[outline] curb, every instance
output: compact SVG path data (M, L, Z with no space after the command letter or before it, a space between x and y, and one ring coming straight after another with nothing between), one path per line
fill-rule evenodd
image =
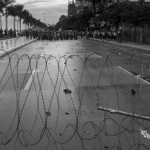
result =
M6 56L4 55L9 55L9 53L11 53L23 47L36 41L38 39L34 39L34 40L27 42L17 46L18 47L12 47L14 48L7 49L7 51L4 50L1 54L0 52L0 58Z
M91 40L104 42L117 45L128 46L128 47L137 48L143 50L150 51L150 47L149 49L147 48L136 46L130 45L123 43L119 43L110 41L97 39L92 38L88 38Z

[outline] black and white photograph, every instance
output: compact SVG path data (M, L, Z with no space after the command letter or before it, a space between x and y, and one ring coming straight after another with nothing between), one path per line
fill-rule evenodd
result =
M0 150L150 150L150 0L0 0Z

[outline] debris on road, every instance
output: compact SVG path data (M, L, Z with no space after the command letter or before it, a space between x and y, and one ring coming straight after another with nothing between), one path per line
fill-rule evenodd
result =
M89 134L89 131L84 131L85 134Z
M69 56L69 58L73 58L73 56Z
M110 148L108 146L104 146L105 150L106 149Z
M51 114L51 112L45 112L47 116L50 116Z
M64 114L69 115L69 113L67 112Z
M71 94L73 92L69 89L66 89L64 90L65 94Z
M136 93L137 92L133 89L131 89L131 94L133 97Z

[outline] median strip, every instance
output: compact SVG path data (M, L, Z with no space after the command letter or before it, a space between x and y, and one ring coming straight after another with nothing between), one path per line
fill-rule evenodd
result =
M140 77L140 75L135 75L130 72L127 70L119 66L118 67L118 68L129 74L133 76L133 75L138 79L149 85L150 85L150 82L147 81Z

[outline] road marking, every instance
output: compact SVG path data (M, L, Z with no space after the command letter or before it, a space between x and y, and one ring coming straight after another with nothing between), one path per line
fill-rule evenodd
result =
M39 56L42 57L46 55L47 54L43 53Z
M131 75L133 75L138 79L146 83L146 84L150 85L150 82L147 81L141 78L140 75L135 75L123 68L119 66L117 67L122 70Z
M24 90L29 90L29 89L31 85L36 72L40 72L39 71L38 69L33 69L32 73L29 78L29 80L28 80L26 85L25 86Z
M93 53L84 53L89 55L86 57L89 57L96 55L101 58L103 58L101 55L95 52L91 52ZM95 56L95 57L96 57L97 56Z
M102 58L103 58L103 57L96 53L93 54L95 54L99 57Z

